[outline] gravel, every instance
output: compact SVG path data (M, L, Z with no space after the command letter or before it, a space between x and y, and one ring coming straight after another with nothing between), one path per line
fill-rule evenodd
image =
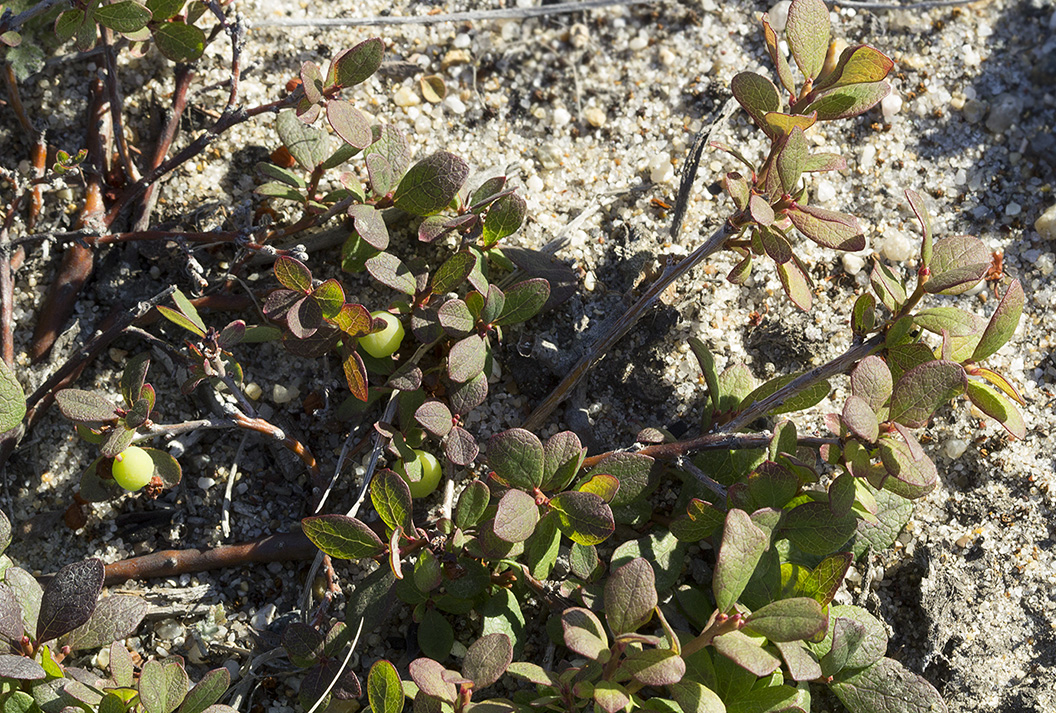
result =
M720 367L745 359L759 378L787 370L791 353L802 367L820 363L846 347L850 293L864 290L873 253L913 271L916 224L901 192L912 187L926 196L939 235L975 233L1004 258L1004 269L1024 284L1028 303L1019 330L989 364L1016 383L1027 400L1028 438L1015 443L961 401L938 415L928 432L943 484L923 501L893 551L871 558L872 580L856 572L848 596L863 596L894 631L889 653L936 684L956 712L1051 711L1056 704L1056 516L1054 246L1056 11L1042 0L996 0L958 7L877 12L844 7L831 13L836 35L876 45L897 60L892 98L865 116L813 132L817 147L846 155L849 169L812 180L811 192L828 208L856 213L867 228L868 250L842 257L807 244L801 251L819 284L812 313L801 315L784 299L774 271L760 266L742 288L723 281L735 260L722 254L671 290L663 306L594 370L563 418L587 425L596 448L627 446L640 427L696 423L703 392L686 339L695 335L711 346ZM668 2L533 19L331 29L257 27L248 36L242 92L246 106L275 100L305 59L325 64L333 53L373 35L384 37L391 63L354 97L361 109L408 132L417 158L442 148L462 155L481 176L505 170L529 204L529 222L517 238L521 245L539 247L560 234L569 241L558 256L578 268L585 288L560 308L508 338L509 345L548 345L557 355L531 372L504 368L500 393L474 414L468 425L481 439L520 422L561 371L624 308L660 258L684 256L730 212L729 202L708 188L736 163L719 152L706 153L682 234L672 241L667 232L679 172L695 133L722 108L734 73L768 66L756 19L764 4L702 0L691 3ZM293 528L312 492L299 460L250 438L238 463L229 537L218 529L224 494L241 438L227 431L185 437L184 485L153 502L133 496L91 507L89 525L74 533L55 523L92 452L53 414L32 435L8 469L4 507L16 523L47 535L17 540L11 557L37 571L52 571L76 557L98 555L107 562L168 547L208 547ZM245 677L254 656L272 647L300 593L305 568L292 564L209 573L124 587L151 597L158 613L133 641L146 656L162 649ZM152 295L173 279L190 291L185 258L131 246L114 248L103 258L51 363L30 367L25 352L42 289L53 278L54 253L47 244L30 249L26 265L16 273L17 369L29 389L40 384L121 298ZM157 217L165 221L206 205L192 220L198 229L217 226L240 213L256 182L251 166L278 146L272 119L265 116L236 128L163 184ZM340 377L321 362L292 359L269 344L240 353L262 415L307 440L330 474L345 438L324 409L308 416L302 401L322 383L340 393ZM72 151L83 144L87 78L101 72L97 58L56 63L24 84L23 98L54 144ZM148 118L169 101L173 66L151 52L122 66L132 143L147 147ZM326 12L334 17L423 15L422 3L337 0L326 5L258 0L238 5L253 24ZM203 57L177 148L207 125L226 97L227 44L218 40ZM179 377L158 351L150 377L162 393L160 422L192 417L198 406L178 395ZM77 386L115 395L122 351L134 355L146 346L131 337L81 375ZM291 709L298 676L259 664L280 678L275 688L255 694L273 713ZM757 157L763 145L740 113L714 137ZM0 129L0 165L16 171L28 149L9 115ZM76 214L79 190L49 193L46 226L69 226ZM362 670L406 635L404 622L384 637L369 637L356 659ZM946 301L988 314L996 303L992 282L976 294ZM422 99L420 78L441 75L448 97L436 105ZM348 281L364 300L389 299L366 285ZM332 498L344 504L355 487L346 477ZM798 421L818 432L824 406ZM453 13L480 6L458 0L435 8ZM339 572L350 580L365 573L352 564ZM837 382L832 399L841 404L846 385ZM203 265L230 258L199 253ZM535 374L536 384L518 382L517 374ZM565 426L554 420L543 436Z

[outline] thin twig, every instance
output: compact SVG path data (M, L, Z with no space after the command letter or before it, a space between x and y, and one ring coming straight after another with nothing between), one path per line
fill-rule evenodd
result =
M704 148L708 145L718 126L728 121L739 105L735 99L731 98L725 102L717 117L710 122L698 132L682 169L678 194L676 200L670 229L669 233L672 239L677 238L680 232Z
M224 537L226 538L230 536L231 529L230 524L230 514L234 485L238 475L238 465L244 451L244 447L248 437L248 432L241 439L231 466L224 493L224 499L222 504L221 521L221 530Z
M560 383L526 420L524 428L534 431L540 429L553 410L571 394L574 388L593 365L605 355L652 307L662 293L704 259L722 248L726 240L732 233L730 226L725 223L693 252L665 271L649 288L635 304L627 310L605 336L590 347L586 355L582 357Z
M43 0L32 7L17 15L13 16L6 12L0 19L0 33L12 30L19 30L25 23L59 5L69 4L71 0Z
M343 674L354 652L363 628L364 618L361 617L355 636L351 644L348 652L331 681L321 696L309 710L308 713L314 713L327 698L334 687Z
M485 21L507 19L520 19L578 12L615 6L628 6L653 3L658 0L586 0L582 2L569 2L525 8L511 8L416 16L377 16L365 18L328 18L280 19L252 22L250 26L254 28L273 27L316 27L320 28L430 24L449 22Z
M110 30L103 26L100 36L104 51L106 71L106 87L109 97L109 106L111 115L112 133L125 173L129 180L134 181L139 178L139 171L132 160L123 126L123 101L117 76L115 51L111 43Z

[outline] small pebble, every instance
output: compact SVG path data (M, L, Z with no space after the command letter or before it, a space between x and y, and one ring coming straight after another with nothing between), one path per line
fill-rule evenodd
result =
M770 7L768 13L769 21L772 28L776 33L781 34L786 27L789 8L791 4L791 0L781 0Z
M905 235L898 231L890 230L884 235L881 245L881 251L885 258L893 262L904 262L912 258L915 252L916 244Z
M128 356L128 351L113 347L112 347L108 351L109 358L116 364L122 364Z
M965 102L962 113L966 121L971 124L977 124L986 112L987 106L984 102L974 99L970 99Z
M280 384L274 384L272 390L272 400L277 404L285 404L291 402L299 396L299 390L295 385L288 388Z
M643 33L631 40L628 46L633 51L640 51L648 47L649 40L648 36Z
M404 86L398 89L393 96L393 100L396 105L402 107L408 107L417 105L421 103L421 99L413 89Z
M452 94L445 99L443 103L444 107L457 115L465 114L466 106L458 95Z
M186 628L173 619L169 618L161 621L154 629L156 635L160 638L164 640L172 641L184 635Z
M197 480L197 484L199 488L206 491L213 487L216 483L215 479L208 477L201 477Z
M958 538L955 543L957 547L962 549L967 547L972 541L972 535L966 534Z
M256 382L251 382L246 385L244 390L247 397L255 401L260 399L262 395L262 389Z
M587 108L584 112L584 117L589 124L597 128L603 127L607 119L605 112L601 108L594 106Z
M459 33L455 38L452 44L455 48L460 49L465 49L469 47L471 43L471 40L468 34L464 33Z
M566 126L571 121L572 117L569 111L563 107L558 107L553 111L552 120L554 126L559 127Z
M844 253L842 257L842 265L845 272L849 275L857 275L865 267L865 260L863 256L855 253Z
M1003 133L1009 130L1017 121L1024 107L1022 98L1014 94L1004 93L995 98L991 105L990 111L986 121L986 128L993 133Z
M1013 217L1018 215L1022 212L1022 208L1019 203L1013 202L1009 202L1006 206L1004 211L1006 216Z
M239 678L240 666L238 662L232 658L223 663L223 667L227 669L230 675L230 681L233 683Z
M466 49L461 48L451 50L446 53L441 61L441 69L445 71L451 67L468 64L471 62L471 55Z
M649 162L648 167L650 174L650 180L654 183L665 183L671 180L674 176L674 168L671 162L671 156L667 153L660 153L653 157Z
M885 122L890 124L893 118L901 109L903 105L903 101L897 93L891 93L881 101L881 110Z
M1034 221L1034 228L1041 237L1046 240L1056 240L1056 203L1047 209Z
M266 630L274 618L276 613L276 607L274 603L268 603L256 611L251 620L251 626L258 631Z
M836 195L836 190L831 182L824 180L818 180L815 191L815 198L818 203L827 203L833 200Z
M537 156L541 165L544 170L552 170L560 166L562 157L560 149L552 143L544 143L539 148L537 152Z
M956 460L962 456L966 450L968 445L963 439L951 438L946 441L943 446L943 450L945 455L952 460Z

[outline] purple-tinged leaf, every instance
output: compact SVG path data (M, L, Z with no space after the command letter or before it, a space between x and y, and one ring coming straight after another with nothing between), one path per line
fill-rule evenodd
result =
M790 255L793 259L785 263L775 263L779 279L786 294L795 305L805 311L809 311L812 305L812 297L811 282L807 272L803 269L794 255Z
M417 365L409 361L399 367L390 375L385 384L387 387L395 389L399 391L410 392L416 391L421 388L423 377L422 371Z
M933 462L923 452L919 444L908 431L900 431L901 439L890 436L882 436L879 441L880 447L880 455L888 477L884 477L881 484L884 488L902 497L910 500L922 497L932 491L938 484L937 470Z
M672 696L684 713L726 713L727 709L722 700L713 690L693 680L687 678L669 687Z
M439 320L437 301L433 300L425 305L415 305L412 311L410 323L411 330L417 340L423 344L429 344L443 337L443 329Z
M455 465L465 467L474 462L479 452L479 447L473 435L460 426L454 426L444 442L445 452L446 457Z
M990 320L972 355L972 360L976 362L982 361L998 351L1013 335L1018 325L1025 301L1024 291L1018 279L1014 279L1007 289Z
M755 222L763 226L770 226L774 221L774 212L767 200L760 195L756 194L752 194L749 199L748 211L751 217Z
M568 648L576 653L593 660L599 660L603 658L607 661L609 652L607 636L601 622L594 613L584 608L573 607L565 610L561 615L565 643Z
M528 491L538 488L542 481L543 474L544 452L543 445L533 433L524 429L513 428L490 437L487 450L487 463L500 481L510 487Z
M458 415L462 416L468 413L481 404L486 399L488 392L487 377L482 372L464 384L454 383L449 384L448 399L453 412Z
M299 340L305 340L311 338L319 329L323 322L323 313L318 302L314 298L314 296L309 295L296 302L286 315L287 326L291 334Z
M797 186L809 153L807 141L802 128L796 126L788 136L777 158L777 167L784 193L792 193Z
M594 493L567 491L554 496L549 503L552 512L556 514L558 527L565 536L582 545L597 545L609 537L616 529L611 509L607 503Z
M335 558L353 560L377 556L384 551L384 544L372 529L356 518L338 514L330 514L305 518L301 521L302 531L319 549Z
M766 127L764 119L765 113L777 111L780 107L780 98L777 88L767 77L751 72L743 72L738 74L731 80L730 89L733 95L760 128Z
M802 168L802 172L827 172L837 170L842 170L847 168L846 160L840 155L831 153L820 152L808 154L804 160Z
M363 41L351 48L338 53L333 59L327 73L327 84L342 87L350 87L363 82L372 75L380 68L384 51L384 42L379 38L375 37Z
M854 252L865 248L865 240L862 230L854 216L811 206L797 205L788 210L788 216L799 232L823 247Z
M468 165L460 158L448 152L438 152L412 166L397 186L393 197L397 207L411 214L423 217L437 213L447 207L455 197L468 175Z
M877 711L931 711L935 713L946 713L947 707L941 696L926 679L908 670L900 663L888 658L882 658L870 667L863 669L845 669L829 687L852 713L863 713Z
M786 38L793 57L804 76L812 80L818 77L822 69L829 44L831 29L827 8L823 0L797 0L788 10L786 25Z
M326 111L327 119L333 129L342 140L354 147L364 149L374 140L369 117L361 111L357 109L348 101L331 99L326 103Z
M97 600L103 584L104 568L102 561L97 558L92 558L80 562L72 563L59 570L45 588L42 596L36 631L36 642L42 643L52 640L75 629L88 621L95 609Z
M488 286L480 314L480 319L484 324L493 324L505 310L506 297L504 292L494 284Z
M415 420L431 433L439 437L445 437L450 431L453 424L453 418L451 412L444 403L438 400L433 399L425 402L415 411Z
M874 106L890 93L892 87L885 81L880 82L856 84L828 89L820 97L809 104L803 111L808 112L816 112L819 121L828 121L848 118L860 115Z
M355 204L348 209L347 214L353 219L353 223L356 234L365 242L377 250L385 251L389 244L389 235L380 211L370 205L364 204Z
M395 666L386 660L379 660L372 665L367 680L367 692L369 705L374 713L402 713L404 705L404 693L401 680Z
M724 180L724 187L726 191L731 197L739 210L745 209L748 205L750 197L750 190L747 182L741 174L734 172L730 172L725 175Z
M325 636L314 627L302 622L294 622L286 626L282 634L281 644L291 662L298 667L307 668L313 665L324 655Z
M769 547L770 537L753 523L746 512L735 509L727 513L720 547L713 578L713 589L718 609L722 612L728 612L740 596L751 577L764 551Z
M866 400L858 396L850 395L845 403L841 418L844 425L854 434L868 443L874 443L879 435L879 422L874 411Z
M647 649L639 651L632 651L628 654L621 667L637 681L646 686L656 686L669 685L680 682L686 671L686 665L684 661L678 654L671 650L661 649Z
M905 194L909 203L921 226L922 233L921 264L929 268L933 257L933 232L931 218L923 199L919 193L911 189L906 189Z
M626 709L630 703L630 696L627 690L618 683L602 680L594 685L592 696L598 709L607 713L617 713Z
M799 549L810 554L827 555L847 542L856 529L856 518L850 514L842 518L834 518L827 502L806 502L788 510L780 531Z
M1013 436L1018 439L1025 439L1026 427L1022 417L1015 405L1002 393L979 381L969 380L967 384L967 395L971 402L984 413L999 422Z
M961 235L940 239L934 243L933 254L929 267L931 272L929 280L923 284L927 293L953 295L960 294L969 290L984 278L991 263L991 256L984 243L974 236Z
M966 376L963 367L955 362L936 360L915 367L904 374L894 387L888 418L913 428L924 427L936 409L965 392Z
M752 258L750 254L746 254L742 260L735 265L726 278L732 284L739 285L743 284L747 280L751 273L752 263Z
M847 47L842 53L833 71L814 86L815 90L821 90L855 84L879 82L887 77L894 65L893 61L875 48L864 44Z
M446 260L433 274L430 279L429 288L432 293L441 295L455 290L463 284L476 263L475 258L467 249L456 253Z
M179 713L223 713L230 707L214 705L226 692L230 684L230 672L225 668L217 668L208 672L191 688L179 709Z
M506 542L513 543L523 542L531 536L540 518L538 506L532 496L520 490L512 489L504 494L498 504L493 527L495 535Z
M449 703L453 703L456 699L456 687L444 680L443 675L445 670L442 665L432 659L424 658L418 658L410 663L409 672L413 681L423 693Z
M405 532L414 532L414 526L411 517L412 500L410 490L406 482L401 476L389 469L382 469L376 473L371 483L370 490L371 499L375 510L389 529L396 531L401 529Z
M475 325L474 317L463 300L456 298L447 301L439 307L438 314L440 324L448 335L460 339L465 337L472 333Z
M14 590L7 584L0 583L0 638L10 644L19 644L25 631L23 623L23 612Z
M312 272L300 261L288 256L280 255L274 263L274 273L278 282L288 289L306 294L312 291Z
M460 383L464 383L480 374L484 368L487 354L487 347L485 341L476 334L471 334L453 345L449 351L447 369L449 378L453 381Z
M484 247L491 247L504 238L516 232L522 226L527 210L527 204L521 196L513 193L509 193L498 198L489 208L483 224L482 242Z
M588 475L605 474L615 477L619 482L619 489L611 504L618 507L630 504L641 497L657 479L659 466L654 458L643 454L624 452L617 452L605 458L591 469Z
M474 688L481 689L493 684L504 674L512 661L513 649L509 636L503 633L491 633L483 636L470 646L463 661L462 669L464 676L473 682Z
M320 103L324 99L323 92L323 80L320 67L317 63L311 61L307 61L302 64L300 72L300 76L305 99L308 104L313 105ZM306 123L313 123L314 115L311 120L306 121Z
M607 580L604 593L604 609L607 621L614 635L633 632L648 622L658 602L654 570L647 561L639 557L616 569Z
M301 167L309 171L313 170L333 153L332 148L333 144L327 130L307 125L300 120L293 111L281 111L276 118L276 129L281 141ZM159 36L155 33L156 41Z
M128 595L112 595L100 600L91 617L85 624L71 632L65 643L74 651L98 648L118 640L122 640L133 634L147 613L149 607L145 600L138 596Z
M818 661L808 649L800 642L795 641L791 642L774 642L788 669L791 678L795 681L811 681L821 677L822 671Z
M551 436L544 446L544 479L541 488L545 490L563 490L574 478L579 471L586 454L586 450L582 445L577 435L571 431L564 431Z
M0 677L24 681L44 679L47 675L43 667L32 659L21 655L5 654L0 654Z
M117 420L116 406L107 399L95 393L78 389L63 389L55 394L56 402L60 410L65 417L76 422L91 423L103 423Z
M893 392L893 382L891 372L884 360L877 356L871 355L862 360L855 368L851 375L850 384L851 393L864 400L873 411L877 412L886 405Z
M517 324L525 321L539 312L547 301L550 294L550 285L544 278L534 278L514 284L506 290L504 303L499 316L490 323L497 325L508 325Z
M780 667L780 660L761 647L760 642L749 637L740 631L732 631L715 638L712 643L716 651L751 673L758 677L768 676Z
M750 631L764 636L769 640L775 642L783 642L799 640L810 640L827 629L828 617L822 605L812 598L804 597L794 597L775 601L753 612L746 620L746 626Z
M764 13L762 20L765 40L769 54L774 65L783 88L790 94L795 94L795 87L789 64L784 53L780 48L779 41L776 33L770 25L768 15Z
M377 281L394 290L413 296L416 292L417 284L415 277L399 258L390 253L382 252L367 260L365 264L368 271Z
M150 659L143 666L139 684L140 702L147 713L171 713L177 709L186 696L189 686L189 679L181 661Z

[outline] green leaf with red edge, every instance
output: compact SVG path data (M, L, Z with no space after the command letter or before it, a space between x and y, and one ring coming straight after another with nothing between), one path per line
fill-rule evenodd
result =
M454 464L460 466L467 466L474 462L479 452L479 447L473 435L460 426L454 426L444 442L445 455Z
M758 224L764 226L770 226L774 221L774 212L767 200L758 194L752 194L749 199L748 210L751 217Z
M611 475L605 474L598 474L589 477L587 481L577 486L576 490L593 493L602 498L605 502L610 503L617 493L619 489L620 484L618 479Z
M441 305L438 311L439 322L447 334L459 339L469 335L474 330L475 319L464 301L455 297Z
M863 398L851 394L845 403L841 417L842 422L853 434L870 443L874 443L879 435L879 422L875 412Z
M879 439L880 456L889 477L882 478L882 487L904 498L915 499L930 493L938 484L937 470L931 459L927 457L913 435L903 428L898 431L902 438L886 435Z
M1018 279L1014 279L1007 289L990 320L972 355L972 360L978 362L982 361L998 351L1013 335L1018 325L1025 301L1024 291Z
M773 136L788 136L797 128L805 131L814 125L818 119L815 111L805 115L784 113L775 111L764 114L764 130Z
M410 491L406 482L400 475L389 469L381 469L375 474L370 487L370 494L375 510L389 529L407 532L414 532L414 525L411 517L412 499Z
M825 172L837 170L844 170L847 166L846 161L841 155L825 152L809 153L804 160L802 168L803 172Z
M916 366L905 373L894 386L888 418L913 428L918 428L926 425L936 409L965 392L966 376L963 367L955 362L940 360L935 360Z
M227 713L236 709L214 704L227 692L230 683L230 672L225 668L217 668L208 672L191 688L180 707L179 713Z
M302 64L300 72L301 84L304 94L304 101L306 105L314 105L324 100L323 89L323 83L321 70L318 64L312 61L307 61ZM311 119L305 123L311 123L317 117L317 110L311 112ZM298 114L302 116L302 121L306 112L298 110Z
M509 636L503 633L491 633L483 636L470 646L463 660L462 669L463 675L472 681L475 688L479 690L495 683L506 671L512 661L513 649Z
M415 412L415 420L424 428L435 436L442 438L449 433L453 425L453 416L445 403L435 399L431 399L424 402Z
M944 238L935 242L930 266L931 274L929 279L924 285L924 290L929 293L953 295L960 294L974 287L985 275L991 264L991 256L984 243L974 236L962 235Z
M930 267L933 254L933 232L931 218L923 199L919 193L911 189L906 189L905 194L910 205L920 224L923 237L921 251L921 262L923 266Z
M786 38L793 57L804 76L812 80L820 75L828 49L831 29L827 8L823 0L797 0L789 7L786 24Z
M569 607L561 615L561 621L565 645L574 652L593 660L608 660L609 648L608 639L601 622L594 613L587 609L576 607Z
M856 251L864 249L865 243L863 231L854 216L813 206L803 206L797 205L789 209L787 214L798 231L821 246L844 251Z
M543 477L544 453L543 445L532 432L520 428L513 428L490 437L487 450L487 463L501 482L511 487L529 491L539 487Z
M868 45L861 44L848 47L844 49L833 71L814 86L815 90L821 90L855 84L879 82L887 77L894 64L892 60L878 50Z
M854 533L856 525L856 518L850 514L842 518L834 518L827 502L807 502L796 506L787 512L783 521L781 531L797 548L809 554L826 555L844 544Z
M367 260L365 264L368 271L375 280L392 289L411 296L415 295L417 284L415 277L403 262L392 253L382 252Z
M763 648L758 640L749 637L741 631L733 631L714 638L713 643L715 650L741 667L759 677L768 676L780 667L780 660Z
M619 480L619 489L611 502L614 507L629 505L641 497L655 481L658 474L658 465L655 459L644 454L625 452L617 452L605 458L591 469L587 475L608 474Z
M44 679L47 675L45 669L38 663L32 659L24 656L11 654L0 654L0 677L14 681L30 681ZM39 709L34 705L34 701L27 693L26 707L21 707L23 701L18 698L5 697L5 709L28 712ZM12 708L8 708L8 704L12 704ZM19 708L14 708L14 705L19 705Z
M853 560L853 554L849 552L842 552L828 556L817 565L810 573L804 583L804 589L822 606L828 606L833 600L840 587Z
M631 702L630 695L626 688L621 684L605 680L600 680L593 686L592 696L595 702L595 709L609 713L617 713L626 709Z
M363 41L351 48L340 52L334 56L328 69L326 81L327 85L336 85L340 87L350 87L363 82L371 76L380 68L384 52L384 42L379 38L375 37Z
M384 552L385 544L368 526L356 518L338 514L330 514L304 518L301 523L303 532L320 550L333 557L340 559L356 560L376 556Z
M64 389L56 393L55 397L56 403L61 413L67 418L73 421L87 423L103 423L115 421L117 418L115 405L107 399L93 392L77 389Z
M765 253L778 264L783 264L788 262L792 259L793 255L791 246L788 241L780 231L760 227L757 231Z
M447 207L455 197L468 176L468 165L460 158L448 152L438 152L413 165L399 183L393 196L396 207L414 215L423 217L437 213Z
M456 253L446 260L440 267L435 270L430 279L430 291L434 294L445 294L458 288L463 284L476 263L474 255L466 249Z
M100 454L107 458L114 458L130 446L135 436L135 430L126 427L120 421L105 439L100 449Z
M637 651L633 650L629 652L621 665L621 669L627 672L636 681L646 686L655 686L670 685L681 681L686 672L686 663L676 652L666 649L647 649Z
M375 141L363 151L364 160L366 164L371 187L376 195L381 196L389 194L397 185L409 166L410 160L409 144L405 135L394 126L387 124L374 127Z
M987 415L996 420L1012 435L1020 440L1026 437L1026 427L1022 416L1012 401L1002 393L979 381L969 380L967 384L967 395L973 404Z
M501 326L521 323L538 313L546 302L550 294L550 285L544 278L533 278L514 284L505 291L505 299L498 317L491 321L492 324Z
M458 415L465 415L485 400L488 393L488 385L486 376L482 373L462 385L454 382L449 384L448 400L453 412Z
M750 197L750 190L746 179L738 173L731 172L726 174L723 180L723 184L726 191L731 197L738 209L742 210L747 207Z
M851 375L850 382L851 393L863 399L875 413L884 407L893 393L893 381L890 369L884 360L875 355L870 355L861 361L855 368Z
M341 311L345 303L345 297L343 289L340 283L335 279L332 278L325 281L313 291L312 296L317 303L324 319L331 320L335 319Z
M554 496L549 502L551 510L556 514L558 526L564 535L582 545L596 545L608 538L616 530L611 508L597 494L574 491L567 491Z
M369 117L347 101L332 99L326 103L326 114L329 124L342 140L354 147L362 149L370 145L373 140L373 134Z
M765 40L769 54L777 72L778 77L784 89L790 94L795 94L795 86L789 64L784 53L780 48L777 35L770 25L768 16L764 13L762 20Z
M743 72L734 76L730 84L730 89L733 95L760 128L766 128L764 117L768 112L777 111L780 107L780 97L776 86L767 77L751 72Z
M941 696L927 680L905 668L901 663L888 658L882 658L870 667L863 669L844 669L829 686L851 713L873 713L879 711L931 711L935 713L945 713L947 707Z
M796 306L805 311L810 311L812 304L812 296L811 283L808 275L793 254L793 259L785 263L776 263L775 266L783 289L788 297Z
M553 435L549 438L544 446L544 471L543 482L540 487L545 490L562 490L571 482L579 471L586 454L586 450L582 445L577 435L571 431L564 431Z
M604 593L604 610L608 624L614 635L633 632L649 621L658 602L655 575L652 567L645 559L638 557L612 572L606 583Z
M762 635L772 642L782 641L810 640L826 631L828 623L828 617L822 605L813 598L803 597L794 597L775 601L753 612L746 618L746 627L750 632Z
M455 343L449 351L447 368L448 376L451 380L460 383L464 383L480 374L484 368L487 354L487 347L485 342L478 334L472 334Z
M527 210L527 204L522 197L514 193L510 193L500 197L491 204L483 224L482 243L484 247L489 247L506 237L516 232L522 226Z
M539 509L533 497L521 490L511 489L504 494L498 504L493 528L495 535L506 542L517 543L527 540L533 533L540 518Z
M809 152L808 145L803 129L796 125L788 135L777 157L777 170L785 193L793 193L798 183Z
M374 713L402 713L404 705L404 693L400 677L393 664L385 660L379 660L372 665L367 680L367 691L369 704Z
M455 703L457 691L455 686L444 679L445 670L442 665L431 659L422 657L412 661L408 668L411 678L423 693L449 703Z
M385 222L380 211L370 205L364 204L357 204L350 207L346 213L353 219L354 231L362 240L372 247L378 250L385 250L389 244L389 236Z
M803 111L808 112L816 112L818 121L828 121L849 118L860 115L874 106L890 93L891 87L885 80L880 82L856 84L828 89L820 97L809 104Z
M816 658L811 654L802 642L776 642L775 645L786 665L792 680L798 682L814 680L822 676L822 670Z
M713 589L718 609L723 612L728 612L740 596L751 577L763 553L769 546L770 537L752 522L748 514L741 510L733 509L727 513L720 547L713 578Z
M368 398L368 378L366 368L362 358L354 348L346 344L342 349L342 369L349 389L353 396L361 401L366 402Z
M146 27L152 18L151 12L143 6L131 0L123 0L112 4L97 6L94 11L93 16L96 22L116 32L123 33L133 33Z
M278 282L288 289L306 294L312 291L312 273L302 262L289 256L281 255L275 261L273 270Z

